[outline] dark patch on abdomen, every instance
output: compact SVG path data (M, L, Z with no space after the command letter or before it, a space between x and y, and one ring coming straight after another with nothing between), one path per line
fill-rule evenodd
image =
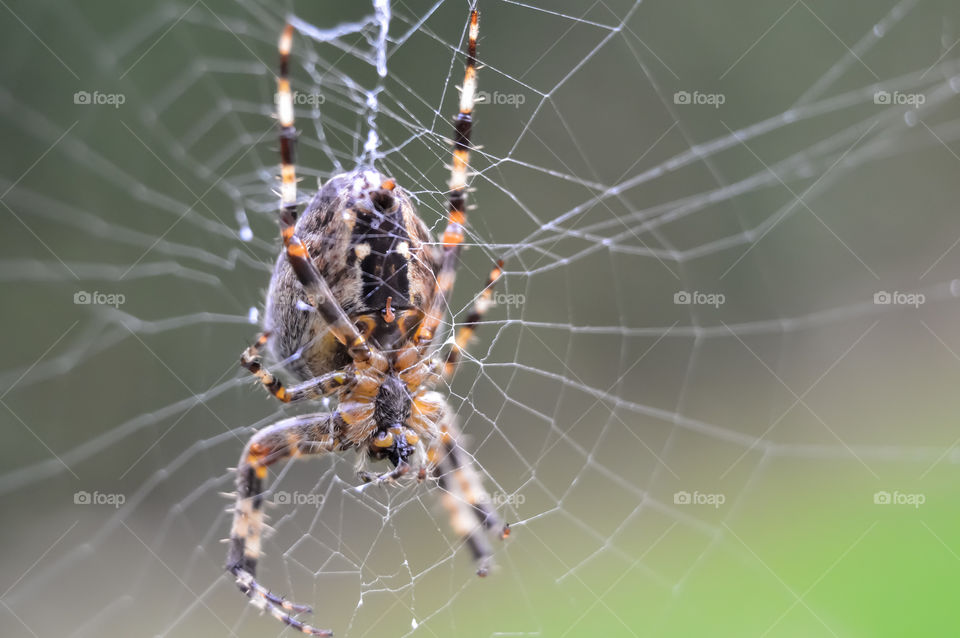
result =
M399 207L393 212L386 215L376 211L369 213L357 213L357 220L351 241L350 260L357 261L355 247L366 243L370 248L370 252L360 262L363 304L367 312L379 311L384 308L388 297L392 297L392 305L397 310L409 307L410 291L407 258L398 252L398 247L403 241L410 245L410 238L403 221L402 213Z

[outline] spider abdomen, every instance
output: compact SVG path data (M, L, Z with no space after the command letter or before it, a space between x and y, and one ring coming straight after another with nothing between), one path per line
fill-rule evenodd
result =
M439 260L429 229L419 218L406 192L396 187L384 189L387 180L375 170L359 170L334 177L318 192L296 222L295 233L300 237L335 298L334 302L372 338L386 348L401 337L399 325L386 326L381 321L364 321L364 317L379 317L389 301L392 311L423 310L432 300ZM267 296L265 327L270 334L270 353L279 360L291 360L287 371L303 381L340 368L351 361L346 348L335 339L319 314L309 311L312 306L285 255L281 253L277 259Z

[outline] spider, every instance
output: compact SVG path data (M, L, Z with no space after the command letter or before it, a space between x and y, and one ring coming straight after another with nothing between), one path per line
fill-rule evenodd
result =
M392 483L408 475L422 481L430 474L437 480L454 529L470 549L481 577L488 573L492 549L487 534L509 535L509 527L500 521L477 473L457 440L459 435L452 409L434 386L453 375L471 336L491 303L493 285L501 275L502 261L497 264L445 357L431 346L453 286L466 220L467 172L476 81L476 45L479 28L477 11L470 14L468 52L458 114L454 118L455 134L446 230L437 244L404 190L372 168L366 167L330 178L298 217L294 149L297 136L288 69L294 29L288 22L279 40L278 109L281 173L279 220L283 245L268 288L264 332L241 356L241 364L275 397L286 404L335 396L338 409L286 418L255 433L245 446L236 471L237 492L226 567L243 593L279 620L309 635L331 636L333 632L312 627L294 616L311 610L272 593L255 579L264 524L263 499L268 467L279 461L354 449L364 461L389 460L394 469L378 474L363 470L358 474L365 482ZM289 370L299 383L288 388L260 363L264 348L278 360L292 360Z

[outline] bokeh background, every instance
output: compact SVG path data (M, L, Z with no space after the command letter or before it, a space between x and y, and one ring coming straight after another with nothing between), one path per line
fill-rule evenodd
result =
M956 628L960 553L958 451L960 200L960 9L938 1L519 2L481 1L480 84L489 101L477 108L474 213L451 318L462 320L493 259L508 258L502 296L448 392L489 489L514 529L489 579L477 579L437 503L436 485L358 491L352 456L286 467L272 485L295 500L271 509L276 533L265 545L263 582L316 610L312 621L343 636L866 636L947 635ZM276 250L273 91L276 38L287 15L298 19L294 71L304 193L331 175L371 160L417 196L426 223L441 230L452 115L461 78L468 3L451 1L374 3L177 0L120 4L3 1L0 86L0 280L5 340L0 371L0 508L0 634L7 636L265 636L283 629L246 603L222 571L232 467L251 431L297 410L281 410L239 371L236 357L251 340Z

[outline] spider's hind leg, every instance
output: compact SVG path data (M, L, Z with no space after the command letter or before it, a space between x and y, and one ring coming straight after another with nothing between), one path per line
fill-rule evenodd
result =
M280 128L279 139L280 143L281 169L280 207L278 216L285 253L289 264L307 296L336 338L347 347L352 358L359 361L368 361L372 358L383 358L379 353L372 351L364 336L360 334L341 307L336 302L336 298L314 262L305 244L296 233L297 206L296 149L297 133L295 126L293 95L289 78L289 61L294 30L293 26L287 23L279 41L280 67L277 79L277 117Z
M445 313L450 294L453 289L458 261L465 237L469 163L472 145L473 111L476 100L477 80L477 40L479 33L479 13L474 9L470 15L467 56L458 112L454 118L454 145L447 201L447 224L442 237L442 252L437 273L437 281L430 306L416 336L417 345L426 347L433 339Z

